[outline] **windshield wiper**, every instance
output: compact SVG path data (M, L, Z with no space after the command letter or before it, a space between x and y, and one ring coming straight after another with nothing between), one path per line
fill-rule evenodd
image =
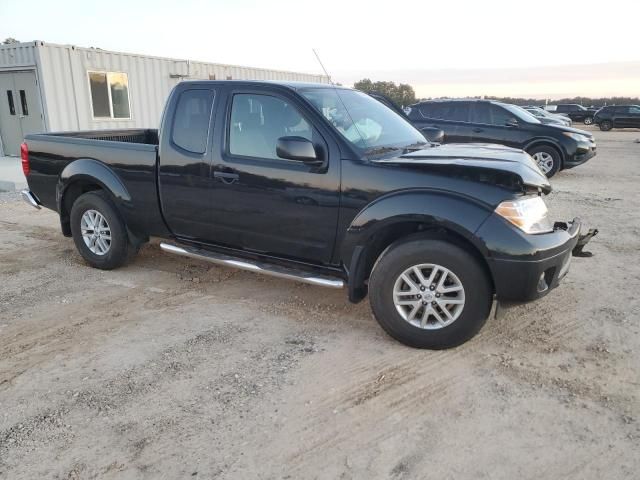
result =
M374 147L367 150L365 152L366 155L371 155L373 156L378 155L382 155L388 153L397 151L402 149L399 147L380 146L382 147Z
M425 148L430 145L431 145L430 142L417 142L403 147L403 154L415 151L421 150Z

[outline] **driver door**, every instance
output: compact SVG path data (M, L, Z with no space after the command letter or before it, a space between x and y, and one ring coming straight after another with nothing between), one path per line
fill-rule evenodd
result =
M325 140L326 136L311 122L305 105L299 103L293 95L277 94L270 90L237 88L229 91L225 100L224 122L219 122L213 156L213 179L211 221L213 226L213 242L267 255L294 258L317 263L327 263L331 260L336 232L339 208L340 165L337 147ZM282 136L298 136L312 140L318 158L323 160L322 165L314 166L298 161L279 158L276 152L276 141Z

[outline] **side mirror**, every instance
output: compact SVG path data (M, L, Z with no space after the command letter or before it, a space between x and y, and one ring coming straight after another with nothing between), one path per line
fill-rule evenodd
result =
M435 127L423 127L419 129L427 141L434 143L444 143L444 132L442 129Z
M322 163L318 158L312 142L305 138L297 136L287 136L277 139L276 152L279 158L301 161L307 164L316 165Z
M509 118L505 123L505 126L510 127L516 127L519 125L517 119L513 118Z

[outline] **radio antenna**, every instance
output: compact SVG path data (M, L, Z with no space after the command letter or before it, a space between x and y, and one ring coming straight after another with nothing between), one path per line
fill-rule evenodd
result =
M338 89L333 81L331 77L320 58L316 50L313 47L312 50L317 60L329 81L334 90L336 95L350 120L353 127L355 129L363 144L366 145L364 138L352 117L340 95ZM345 131L343 134L347 132Z
M330 84L335 87L335 85L332 80L332 79L324 65L321 60L316 50L312 49L313 52L322 69L329 80Z

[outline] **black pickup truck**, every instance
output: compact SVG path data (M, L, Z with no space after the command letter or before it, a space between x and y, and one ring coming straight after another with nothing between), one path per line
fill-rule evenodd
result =
M357 302L369 294L372 309L381 326L398 341L420 348L448 348L462 343L477 333L491 312L492 301L523 302L538 299L556 287L569 268L570 258L590 236L580 235L581 221L551 222L542 196L551 190L549 182L526 152L501 146L431 145L408 121L363 92L328 85L232 81L193 81L179 83L168 100L159 130L90 131L28 135L22 147L23 168L30 188L22 193L28 203L58 211L63 235L72 237L79 252L90 265L106 270L122 266L150 236L165 239L160 245L167 252L328 287L347 287L350 301Z

